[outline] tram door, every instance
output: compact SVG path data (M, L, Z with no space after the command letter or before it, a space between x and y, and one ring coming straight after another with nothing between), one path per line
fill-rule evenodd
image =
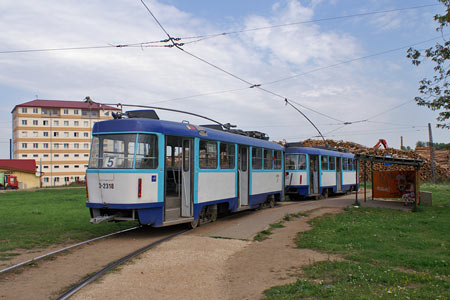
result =
M182 186L181 197L182 195L181 204L181 217L192 217L192 206L193 199L192 195L193 187L192 189L193 183L193 141L190 139L183 139L182 144Z
M342 190L342 171L341 162L342 158L338 157L336 157L336 182L337 192L341 192Z
M310 160L309 164L310 168L310 187L309 185L310 190L310 194L319 194L319 156L315 155L309 155Z
M249 181L248 147L239 146L238 153L238 171L239 181L238 179L239 185L239 202L241 206L247 206L249 198Z

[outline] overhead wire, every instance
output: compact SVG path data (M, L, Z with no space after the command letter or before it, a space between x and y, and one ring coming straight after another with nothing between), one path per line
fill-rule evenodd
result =
M308 120L311 124L318 132L326 144L326 142L322 134L315 124L302 112L296 107L290 103L288 99L282 96L262 88L258 84L254 84L214 64L213 64L206 60L192 53L185 50L178 45L169 34L151 11L147 5L145 4L144 0L140 0L141 2L153 18L161 28L166 34L176 48L189 55L199 60L220 71L225 73L234 78L249 85L250 88L257 88L268 93L270 93L276 96L284 98L285 104L292 107Z
M430 5L425 5L401 8L388 10L376 11L340 16L330 17L312 20L280 24L268 26L245 29L233 31L202 35L182 37L176 38L177 41L194 39L194 41L184 41L183 44L189 44L198 42L216 37L236 34L254 31L264 30L283 27L290 26L327 21L358 17L380 14L392 13L393 12L411 10L431 7L441 5L439 4L428 4ZM127 43L112 45L81 46L73 47L48 48L36 49L8 50L0 51L0 54L26 53L33 52L65 51L78 50L114 48L140 47L144 48L151 47L171 47L168 45L151 45L153 44L169 42L166 40L161 40L159 41L152 41L136 43ZM147 6L144 2L143 6ZM167 34L167 32L164 28L165 33ZM156 20L157 23L161 24Z
M259 27L254 28L231 31L211 34L200 35L196 36L184 37L181 39L190 39L209 38L229 35L262 30L291 26L306 24L311 23L315 23L327 21L351 18L366 16L380 14L402 11L425 8L437 6L441 4L429 4L427 5L416 6L410 7L402 8L387 10L377 11L362 13L340 16L330 17L318 19L288 23Z

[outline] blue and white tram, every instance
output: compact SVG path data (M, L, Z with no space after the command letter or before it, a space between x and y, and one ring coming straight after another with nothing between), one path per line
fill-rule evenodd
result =
M181 223L190 223L192 227L198 226L199 222L214 221L217 217L218 212L233 211L254 208L264 205L271 206L282 197L284 184L283 179L283 147L275 143L264 140L184 123L142 118L129 118L97 122L93 128L93 137L87 176L88 201L86 205L91 211L92 223L105 221L137 220L142 224L157 226L166 226Z
M286 194L294 198L303 197L326 197L332 193L342 193L353 190L356 190L358 185L357 181L358 163L353 154L317 148L292 146L287 144L285 150L285 168L286 166L285 188Z

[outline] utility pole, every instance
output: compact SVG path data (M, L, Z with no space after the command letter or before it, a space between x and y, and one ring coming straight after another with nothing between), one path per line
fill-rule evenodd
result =
M430 157L431 163L431 170L432 182L434 183L436 182L435 173L435 165L434 150L432 134L431 128L431 124L429 123L428 122L429 140Z
M403 136L401 136L401 145L400 149L403 150Z

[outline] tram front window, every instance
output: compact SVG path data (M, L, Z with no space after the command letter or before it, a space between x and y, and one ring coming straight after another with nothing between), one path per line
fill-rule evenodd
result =
M106 135L98 135L93 137L90 157L89 164L89 168L114 169L129 169L133 167L133 162L135 150L136 134L110 134Z

